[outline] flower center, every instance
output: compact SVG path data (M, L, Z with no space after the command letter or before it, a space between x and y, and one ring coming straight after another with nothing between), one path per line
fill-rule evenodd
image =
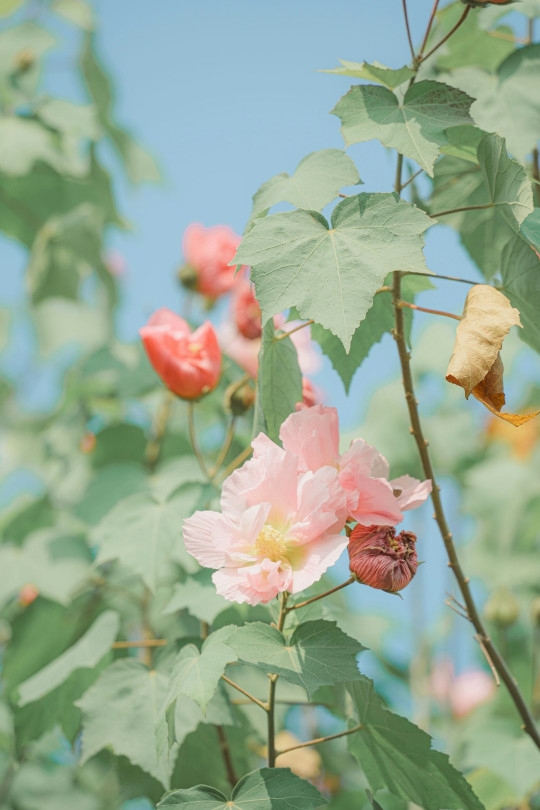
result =
M261 557L268 559L273 562L281 561L287 555L287 548L283 538L283 534L269 525L265 525L260 532L255 542L256 553Z

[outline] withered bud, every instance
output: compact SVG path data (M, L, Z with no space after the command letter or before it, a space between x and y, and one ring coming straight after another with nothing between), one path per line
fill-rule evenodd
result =
M226 390L224 400L224 405L226 410L235 416L239 416L247 412L254 404L256 396L255 391L247 381L240 385L236 382L231 384Z
M413 532L403 531L398 534L393 526L383 526L373 525L368 527L358 524L351 533L348 547L350 562L350 569L358 581L371 587L393 593L400 591L411 581L417 571L418 563L415 545L416 537Z

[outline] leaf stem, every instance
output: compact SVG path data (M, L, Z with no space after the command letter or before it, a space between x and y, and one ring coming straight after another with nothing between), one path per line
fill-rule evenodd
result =
M269 683L269 690L267 706L268 716L268 722L267 726L268 732L268 767L275 767L276 756L277 756L275 745L275 699L277 681L280 676L274 673L268 673ZM281 594L280 610L277 625L278 632L282 632L284 626L287 613L287 603L289 596L289 592L285 591Z
M413 64L416 64L417 60L412 39L411 31L410 26L407 5L407 0L402 0L403 11L408 41L412 57Z
M447 312L423 307L407 302L403 300L397 301L397 306L401 308L407 308L423 312L447 317L458 320L461 320L461 317L452 313Z
M362 723L352 728L335 734L314 739L288 748L278 752L276 752L276 757L289 752L295 750L316 745L339 738L356 733L365 727Z
M274 338L274 342L286 339L296 332L304 328L313 324L315 320L311 319L303 323L289 331L282 334Z
M475 281L452 276L424 272L412 271L401 271L401 276L409 275L413 275L424 276L430 278L435 278L452 281L475 285L479 283L478 281ZM393 288L380 288L383 289L388 289L393 290Z
M249 445L223 470L222 475L218 483L221 483L235 470L251 455L252 451L251 445Z
M257 698L247 691L242 687L223 674L220 678L230 686L238 691L246 697L253 703L257 705L261 708L266 712L268 712L268 708L267 704Z
M421 168L413 174L409 179L400 185L400 192L404 189L417 178L420 174L424 172L424 168Z
M418 53L418 58L421 59L427 44L427 43L438 7L440 0L434 0L434 4L432 10L428 24L422 44Z
M323 593L299 603L290 606L286 608L286 612L288 612L302 608L310 604L328 596L346 587L356 581L356 576L352 576L348 580L333 588Z
M232 416L224 441L223 445L212 468L207 475L211 483L219 472L227 456L232 444L234 438L236 418Z
M417 59L417 64L418 66L426 60L436 52L460 27L464 23L470 12L472 7L471 6L467 6L464 11L457 23L455 25L428 53Z
M200 449L196 434L194 418L194 404L191 400L187 405L188 427L190 439L193 451L199 464L201 470L206 477L210 477L206 463Z
M145 449L144 460L151 473L153 472L158 461L161 450L162 443L166 432L168 421L171 415L172 407L175 398L171 391L166 391L163 395L162 399L156 413L150 436Z
M478 205L465 206L434 213L428 215L435 219L443 216L473 210L481 210L490 208L495 207L495 203L491 202L486 204Z
M219 742L220 748L225 766L228 780L230 785L234 788L238 782L238 778L235 771L230 749L228 743L224 729L220 724L215 726Z

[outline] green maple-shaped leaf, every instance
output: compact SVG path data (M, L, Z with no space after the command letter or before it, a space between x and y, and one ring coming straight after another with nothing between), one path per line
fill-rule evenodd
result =
M104 748L111 748L116 755L127 757L131 762L156 778L167 788L169 780L168 762L165 757L158 758L157 751L167 749L167 740L156 741L156 732L166 736L166 724L160 723L168 688L168 679L158 671L150 671L138 661L125 659L116 662L103 671L99 678L76 704L83 712L82 764Z
M95 536L100 547L97 560L99 564L116 558L127 568L139 575L151 590L155 590L158 580L170 573L172 557L180 555L183 566L192 572L196 569L196 565L183 549L180 536L181 521L205 501L206 488L199 483L181 485L168 499L162 500L149 493L136 493L120 500L95 528Z
M461 68L453 71L449 79L455 85L477 99L471 107L471 113L478 126L489 132L495 132L506 139L509 151L522 162L537 144L540 127L540 94L538 90L538 77L540 70L540 44L526 46L513 51L499 66L496 73L492 74L478 67Z
M440 147L447 143L446 129L457 125L473 123L468 112L473 99L460 90L438 82L422 81L408 89L401 103L396 95L386 88L371 85L353 86L331 111L342 120L342 132L347 146L376 138L385 146L395 148L402 154L416 161L429 175L433 177L433 166L440 152Z
M342 66L332 69L322 70L319 72L364 79L384 86L392 90L409 80L413 77L414 73L412 69L406 66L399 69L391 69L377 62L370 63L364 62L356 62L338 59Z
M359 762L373 792L386 789L398 797L414 802L426 810L484 810L483 805L474 794L471 787L463 775L452 766L447 756L432 749L430 736L407 720L387 710L375 692L371 681L364 677L348 687L354 704L355 719L350 721L350 728L361 725L357 732L348 736L348 749Z
M250 623L239 629L226 642L235 650L241 660L255 665L265 671L279 674L292 683L303 686L310 697L321 686L339 683L360 677L356 663L356 655L365 648L358 642L339 630L335 622L319 620L307 622L298 626L288 641L277 629L261 622Z
M61 655L42 669L19 685L18 690L19 696L18 705L22 706L40 699L60 685L77 670L95 667L103 657L110 650L119 628L119 618L117 613L113 611L106 611L100 615L86 633L72 646Z
M533 198L531 184L526 172L520 164L507 156L504 139L496 135L485 135L478 145L476 163L461 158L445 157L436 166L434 188L430 206L433 213L471 206L482 206L477 210L468 210L442 216L439 221L457 229L465 246L488 280L499 270L500 257L505 245L520 233L520 225L533 210Z
M540 258L538 254L521 235L514 235L503 248L499 264L503 285L502 291L519 311L523 329L518 330L520 337L540 354L540 319L538 314L540 310Z
M298 208L320 211L335 198L342 187L361 184L357 169L351 158L340 149L325 149L308 155L301 161L291 177L286 173L278 174L263 184L253 196L253 206L251 216L253 218L280 202L288 202Z
M369 194L363 193L346 199L337 205L332 213L331 228L323 217L315 212L299 211L273 215L257 221L242 241L234 262L252 266L252 276L265 323L274 315L291 306L296 306L302 318L315 320L340 338L348 351L353 333L373 303L373 297L388 273L394 270L425 271L422 234L431 223L425 213L393 194Z
M188 644L181 649L175 661L170 680L168 696L166 702L168 708L179 696L186 695L192 698L200 707L204 713L218 686L221 676L224 672L227 664L237 659L236 653L228 646L219 640L222 636L222 632L212 634L204 643L201 651L193 644Z
M234 788L230 802L222 792L205 785L200 785L187 789L174 791L158 804L158 808L193 810L255 810L305 810L314 810L328 802L312 784L295 775L287 768L264 768L245 775Z

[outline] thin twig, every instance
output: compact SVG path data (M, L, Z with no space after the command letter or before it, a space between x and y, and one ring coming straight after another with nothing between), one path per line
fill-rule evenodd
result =
M427 308L422 307L405 301L401 300L396 304L401 308L408 308L414 310L421 311L426 313L438 315L447 317L458 320L461 320L461 317L457 315L443 311Z
M199 446L196 434L194 419L194 403L189 401L187 405L188 425L189 435L193 450L203 474L209 478L209 474L207 466Z
M163 395L161 402L157 410L150 437L146 445L144 457L145 462L150 471L153 472L159 458L163 441L166 431L168 421L170 417L174 400L174 396L171 391L166 391Z
M296 332L304 328L313 324L315 320L311 319L299 325L291 330L273 338L275 342L282 340L290 336Z
M266 712L269 710L267 704L257 698L247 691L242 687L228 678L227 676L223 675L221 677L222 680L235 689L246 696L251 702L257 705L261 708Z
M488 651L483 640L479 635L473 636L479 645L490 668L494 678L497 687L500 687L500 680L499 676Z
M416 56L412 39L408 14L407 4L407 0L402 0L403 11L406 29L407 35L413 63L416 63Z
M532 178L537 186L540 184L540 157L538 147L534 147L532 154ZM540 203L540 189L537 187L536 190L537 202Z
M234 788L238 782L238 778L235 772L230 749L228 743L224 729L221 725L215 725L219 743L227 774L227 777L230 785Z
M150 639L145 639L133 641L117 641L112 644L112 649L148 648L162 647L168 644L168 639L156 639L148 638Z
M465 21L472 8L471 6L467 6L460 18L456 24L441 41L437 44L426 54L416 61L418 65L425 61L439 49L460 27Z
M302 608L310 604L328 596L346 587L356 581L356 577L352 576L350 579L339 585L323 593L299 603L286 608L286 612L288 612Z
M278 757L291 751L319 744L356 733L365 727L362 723L358 725L345 731L331 735L314 739L307 742L296 745L277 752L276 756Z
M484 626L472 595L468 579L463 572L446 518L428 447L429 443L424 436L416 399L408 349L405 337L403 309L399 305L401 298L401 273L396 270L393 274L394 284L393 302L394 306L394 335L400 361L405 398L411 422L411 432L415 440L423 471L426 478L432 481L431 499L434 507L435 517L448 556L449 566L453 571L466 607L467 614L486 650L496 670L507 689L523 722L523 728L540 750L540 734L533 717L514 678L505 661L491 640ZM396 177L396 191L400 189L401 181L400 171ZM398 167L403 163L398 157Z
M528 39L517 37L511 34L508 34L504 32L495 30L491 30L486 32L489 36L517 44L529 44Z
M430 217L435 219L439 217L472 210L479 210L488 209L496 206L496 203L491 202L486 204L466 206L456 208L430 214L429 215Z
M236 420L234 416L232 416L223 445L213 466L208 476L211 483L219 472L228 454L234 439L235 425Z
M402 271L401 274L402 276L409 275L413 275L424 276L429 278L433 278L458 282L472 285L476 285L480 282L453 276L443 275L432 273L413 271ZM380 289L389 289L393 290L393 288L382 288Z
M421 59L427 44L427 43L438 7L440 0L434 0L434 4L432 10L428 24L422 44L418 53L418 58Z
M415 180L424 170L425 169L421 168L413 174L409 179L400 186L400 191L404 190L407 186Z
M453 602L447 599L446 601L445 599L445 604L449 607L458 615L462 618L468 621L470 621L470 617L465 613L467 612L462 612Z

